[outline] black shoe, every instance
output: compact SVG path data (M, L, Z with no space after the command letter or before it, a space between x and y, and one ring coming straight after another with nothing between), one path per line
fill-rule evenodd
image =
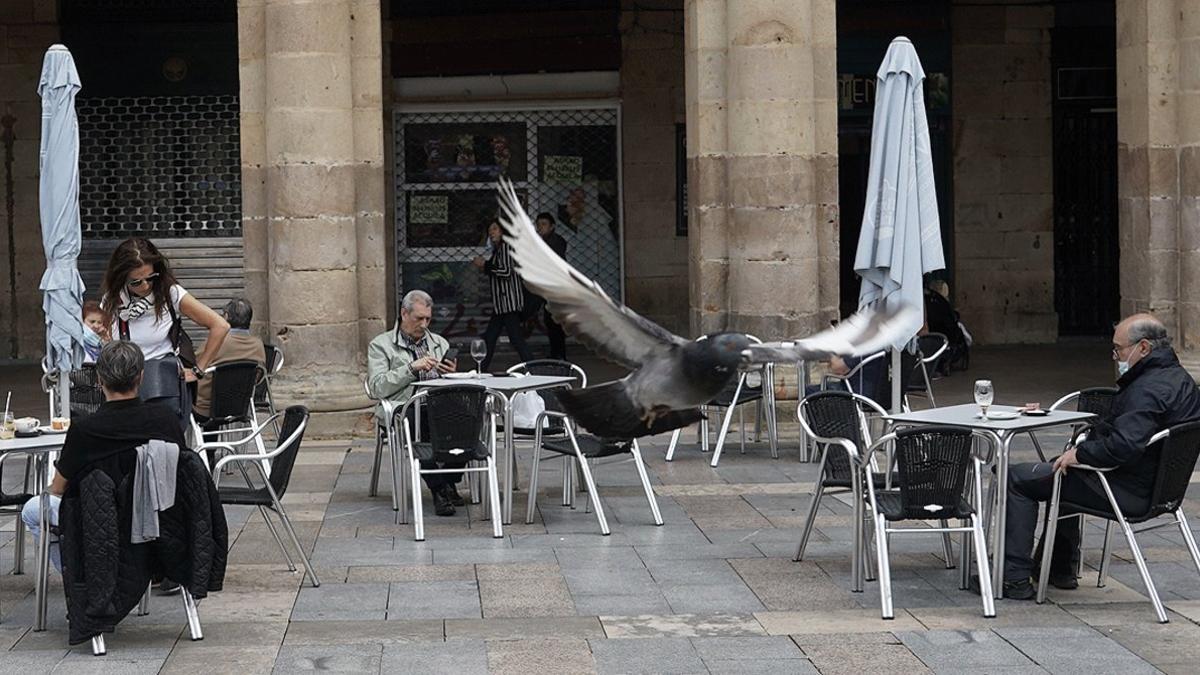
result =
M443 488L444 494L451 504L455 506L462 506L466 503L464 498L458 493L455 485L451 484L446 484Z
M181 586L177 583L168 579L165 579L158 585L159 595L173 595L182 591Z
M1056 574L1052 572L1049 576L1048 580L1050 585L1063 590L1075 590L1079 587L1078 579L1073 573L1061 574Z
M438 516L447 517L455 515L456 511L454 506L447 497L444 491L433 491L432 495L435 514Z
M1005 581L1003 584L1003 597L1008 599L1021 600L1033 600L1036 596L1036 589L1029 579L1014 581ZM980 592L980 587L978 575L972 575L970 578L970 589L977 594Z

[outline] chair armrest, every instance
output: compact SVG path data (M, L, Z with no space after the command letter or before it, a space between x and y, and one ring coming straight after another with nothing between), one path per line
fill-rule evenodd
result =
M1119 467L1100 467L1084 464L1077 464L1067 468L1072 469L1079 469L1101 473L1106 473L1114 470Z
M216 447L240 446L252 441L261 435L266 429L270 425L278 418L282 416L285 411L279 411L272 415L263 422L257 426L253 432L244 438L234 441L224 442L204 442L202 441L197 444L196 450L206 449Z
M534 428L539 427L545 419L551 417L569 420L570 416L564 412L549 410L544 410L535 417Z
M1077 390L1063 396L1053 403L1049 408L1050 411L1054 411L1076 399L1081 395L1081 391Z

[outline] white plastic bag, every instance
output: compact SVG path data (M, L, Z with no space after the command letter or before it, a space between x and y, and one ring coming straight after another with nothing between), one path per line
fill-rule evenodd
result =
M537 417L546 409L545 400L536 392L523 392L514 396L511 402L513 423L515 428L526 429L534 429ZM549 420L543 419L543 428L547 428Z

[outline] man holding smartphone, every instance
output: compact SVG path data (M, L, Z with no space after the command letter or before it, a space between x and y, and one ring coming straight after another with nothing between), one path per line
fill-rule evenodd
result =
M403 404L413 396L415 382L432 379L456 370L457 350L452 349L446 339L429 330L434 302L429 294L420 290L412 290L405 295L401 303L399 319L394 329L375 337L368 346L368 369L367 388L370 396L377 400L388 400ZM461 479L462 473L448 474L427 474L423 477L433 496L435 514L439 516L451 516L455 514L455 506L465 504L455 486ZM438 462L422 461L422 467L426 469L462 467L466 463ZM376 424L387 424L382 404L376 407Z

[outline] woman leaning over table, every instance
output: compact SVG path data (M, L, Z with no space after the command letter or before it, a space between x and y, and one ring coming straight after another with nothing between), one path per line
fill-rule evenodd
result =
M117 247L109 262L103 283L101 304L109 319L112 339L128 339L142 349L145 359L145 368L139 396L145 401L163 403L175 411L183 430L187 430L194 384L218 352L229 330L229 324L216 312L195 298L176 282L168 261L149 239L134 237L126 240ZM175 320L186 316L209 332L203 352L196 354L196 365L188 370L178 357L171 329Z

